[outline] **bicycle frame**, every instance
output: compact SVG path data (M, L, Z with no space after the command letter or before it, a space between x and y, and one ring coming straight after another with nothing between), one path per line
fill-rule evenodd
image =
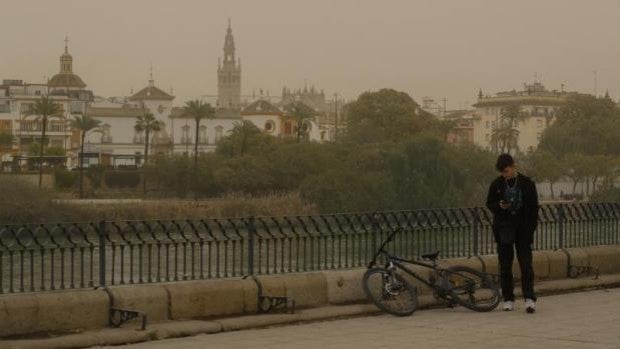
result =
M432 282L433 280L429 278L428 280L419 275L402 263L411 264L421 266L432 270L435 276L439 277L443 272L447 272L447 269L438 267L436 262L428 263L420 261L404 259L390 254L384 250L385 246L392 241L396 233L403 229L399 228L392 232L388 238L384 241L375 254L368 266L369 270L376 264L376 260L379 255L385 255L387 260L387 268L392 265L401 270L433 289L443 292L443 288L440 287Z
M423 283L433 289L438 289L437 285L433 284L430 279L426 279L407 267L404 263L416 265L424 267L432 270L435 276L439 276L445 269L437 267L437 265L433 263L427 263L419 261L412 260L408 260L397 257L384 252L387 258L388 264L393 264L396 268L401 270Z

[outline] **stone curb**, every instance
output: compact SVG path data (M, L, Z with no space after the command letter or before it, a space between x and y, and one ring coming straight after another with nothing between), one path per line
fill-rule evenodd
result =
M115 329L105 329L44 339L10 340L0 341L0 349L68 349L87 348L95 346L129 344L164 339L248 329L260 328L279 325L335 319L345 317L379 314L380 310L371 304L351 304L349 305L334 305L302 310L295 314L275 314L249 315L217 320L203 321L194 320L165 322L149 325L147 331L139 331L127 328ZM620 274L601 275L598 279L589 278L556 280L540 282L535 286L538 293L542 295L548 295L586 289L620 287ZM425 309L442 304L429 295L421 295L419 299L419 309ZM515 293L520 296L520 290L516 289Z

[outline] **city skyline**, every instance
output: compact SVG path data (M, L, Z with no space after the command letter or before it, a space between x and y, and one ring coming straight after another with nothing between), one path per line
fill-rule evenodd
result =
M262 89L277 97L285 86L297 88L307 83L325 89L328 99L335 91L351 99L365 91L388 87L405 91L421 102L422 97L447 98L448 109L467 107L474 103L479 87L487 94L519 88L536 77L551 89L559 89L562 83L567 89L603 95L607 89L615 100L620 94L620 33L618 26L620 1L600 1L598 8L574 1L549 0L542 5L529 0L521 3L473 1L463 4L451 0L443 3L392 1L386 6L363 2L341 1L327 7L315 4L291 4L281 1L217 3L186 1L176 7L160 1L107 2L102 4L64 0L53 3L11 3L10 15L0 21L5 43L0 63L0 78L40 83L57 73L57 58L62 52L65 35L69 35L75 71L98 96L124 96L147 85L151 62L157 85L168 92L172 87L177 98L175 104L217 92L217 59L221 57L228 17L232 20L237 52L243 63L242 95ZM576 9L560 17L551 16L559 3ZM447 9L457 12L433 16L406 17L407 13L436 13ZM11 32L25 15L32 21ZM484 18L471 16L482 7L486 10ZM56 20L50 29L46 15ZM535 30L543 22L545 31Z

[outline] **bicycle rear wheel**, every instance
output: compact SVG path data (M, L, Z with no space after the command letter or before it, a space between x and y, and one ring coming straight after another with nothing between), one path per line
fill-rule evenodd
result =
M444 284L450 296L455 302L472 310L482 312L486 312L491 311L497 307L500 301L500 293L498 288L488 275L471 268L463 266L454 266L446 269L443 280Z
M417 289L413 286L406 282L402 276L383 268L374 268L369 270L364 274L363 281L363 288L366 295L373 303L382 310L393 315L400 316L407 316L412 314L418 306Z

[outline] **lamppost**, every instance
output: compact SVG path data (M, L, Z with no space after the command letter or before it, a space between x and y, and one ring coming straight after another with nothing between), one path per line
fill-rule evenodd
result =
M334 113L334 126L335 124L334 131L334 142L337 142L338 130L338 93L334 93L335 110Z

